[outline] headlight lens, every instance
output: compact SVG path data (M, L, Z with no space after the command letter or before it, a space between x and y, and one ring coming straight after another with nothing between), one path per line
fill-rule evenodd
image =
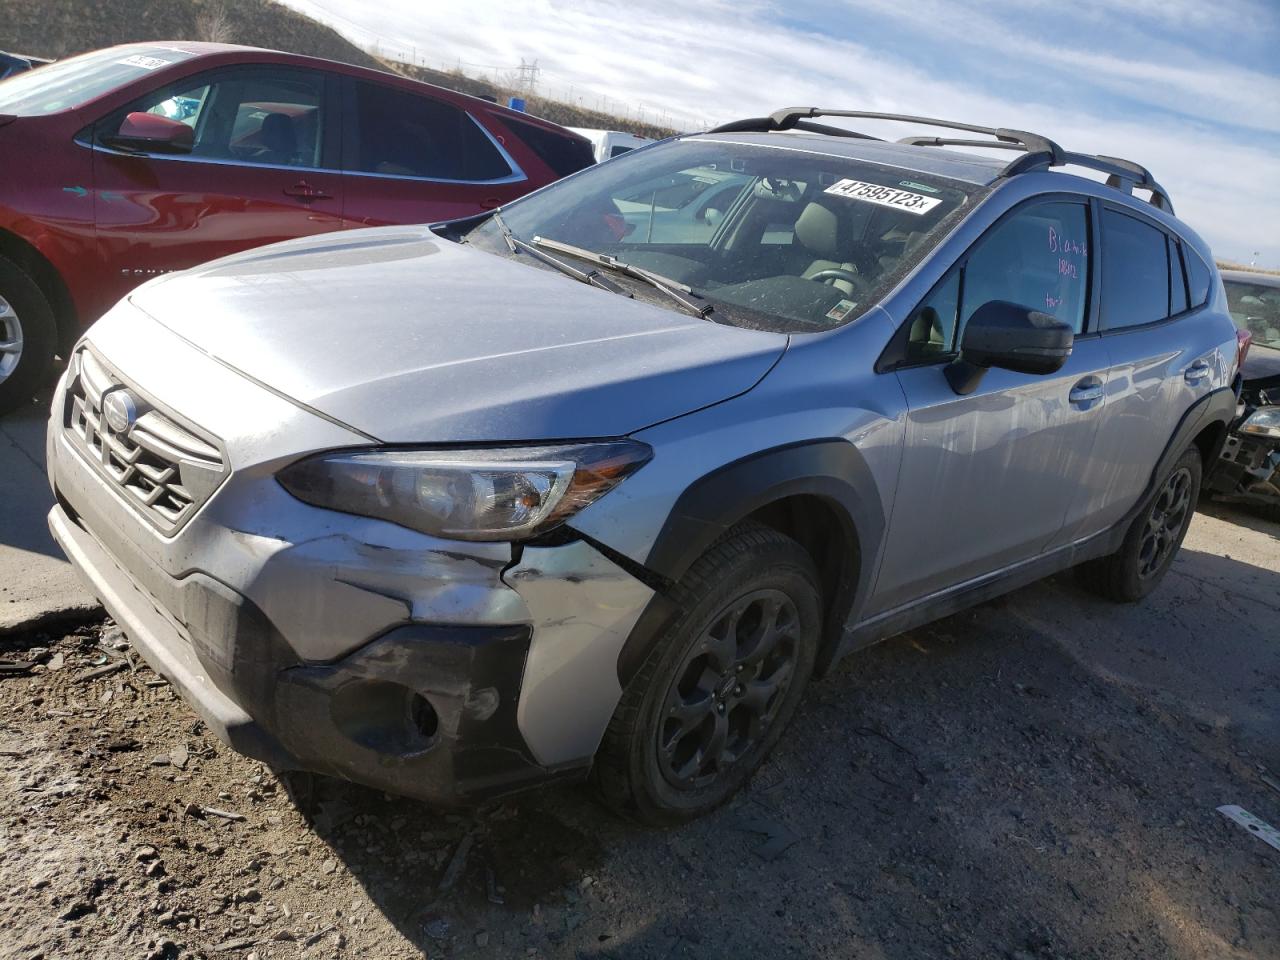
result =
M386 520L442 538L485 541L522 540L548 531L610 490L651 458L652 449L639 441L623 440L584 444L463 450L387 450L324 454L294 463L277 475L280 482L294 497L316 506Z
M1241 432L1257 436L1280 439L1280 407L1266 407L1255 410L1240 427Z

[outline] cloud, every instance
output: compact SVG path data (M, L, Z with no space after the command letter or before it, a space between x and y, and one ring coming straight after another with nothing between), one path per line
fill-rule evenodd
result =
M505 72L524 60L538 60L544 92L596 104L602 97L689 130L798 103L946 117L1040 131L1074 150L1125 156L1147 165L1170 192L1179 215L1205 236L1220 256L1247 260L1255 249L1263 251L1260 262L1280 264L1280 79L1276 74L1213 57L1210 44L1197 42L1208 25L1195 0L1119 0L1116 13L1104 0L1079 0L1067 9L1049 0L1005 0L991 13L976 14L951 0L850 0L808 8L799 0L786 3L652 0L599 0L447 3L394 0L365 3L336 0L287 0L369 43L416 52L434 66L462 65L470 73ZM1228 0L1224 22L1265 37L1280 33L1274 10L1247 0ZM897 138L909 130L858 125ZM1068 10L1072 29L1058 28Z

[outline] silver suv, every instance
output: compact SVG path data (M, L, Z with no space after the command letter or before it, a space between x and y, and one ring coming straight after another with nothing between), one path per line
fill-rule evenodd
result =
M671 823L701 814L733 795L781 737L808 681L848 652L1071 566L1112 599L1139 600L1166 574L1236 407L1237 339L1211 255L1146 170L1127 161L1074 154L1032 133L900 117L983 139L912 137L894 144L812 122L813 115L885 118L881 114L794 109L645 147L469 221L337 233L256 250L145 284L96 324L76 349L54 399L48 442L55 536L137 647L230 746L276 766L323 772L439 803L465 803L554 778L590 777L608 804L644 822ZM1009 147L1012 163L948 148ZM1057 170L1070 164L1106 174L1106 185Z

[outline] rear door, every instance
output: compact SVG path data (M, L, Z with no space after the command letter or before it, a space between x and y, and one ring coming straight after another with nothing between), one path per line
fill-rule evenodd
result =
M1205 322L1204 306L1209 296L1209 269L1199 256L1156 222L1120 205L1100 203L1098 207L1101 227L1101 329L1110 360L1107 403L1092 462L1080 490L1083 500L1076 511L1076 523L1063 532L1072 539L1105 530L1123 517L1143 493L1154 468L1185 412L1222 378L1212 370L1221 335L1213 322Z
M339 142L336 78L321 71L265 64L229 67L183 79L145 96L99 121L94 127L94 178L97 233L111 303L150 276L190 267L249 247L341 228L341 180L334 161ZM171 155L126 152L112 147L107 141L129 112L157 113L192 125L195 145L189 154Z
M343 78L347 121L343 146L344 218L350 226L427 223L472 215L513 200L529 189L527 178L502 145L466 111L452 103L401 88L368 81Z
M1092 314L1091 271L1094 263L1087 202L1068 198L1032 201L1012 210L984 234L910 317L907 361L895 372L908 404L903 460L872 615L1033 558L1045 551L1062 528L1078 486L1087 472L1104 403L1108 360L1100 338L1087 336ZM1065 365L1055 374L1038 376L990 368L971 395L958 396L947 382L943 368L954 359L965 323L977 308L990 300L1008 300L1070 322L1081 337Z

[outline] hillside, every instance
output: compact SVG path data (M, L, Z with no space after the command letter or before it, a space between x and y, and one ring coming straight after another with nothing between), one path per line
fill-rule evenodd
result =
M385 69L378 61L328 27L271 0L0 0L0 47L46 57L61 57L91 49L140 40L211 40L280 49L359 65Z
M513 92L460 73L450 73L379 60L326 26L272 0L0 0L0 48L46 57L58 58L100 47L143 40L204 40L228 42L289 51L398 73L475 96L489 96L503 103ZM674 131L535 96L528 96L528 112L565 125L623 130L658 139Z

